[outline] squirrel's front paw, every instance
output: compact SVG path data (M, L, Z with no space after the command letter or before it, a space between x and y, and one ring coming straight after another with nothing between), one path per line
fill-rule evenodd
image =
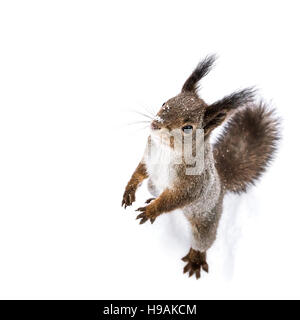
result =
M123 195L122 205L122 207L123 205L126 210L126 207L132 205L132 204L135 200L135 189L131 188L126 188L126 189Z
M150 205L147 206L138 208L136 211L140 211L141 212L137 217L136 219L141 219L140 222L140 224L142 224L146 222L148 219L153 224L155 220L159 214L156 213Z
M199 251L195 250L191 248L188 254L184 257L181 259L185 262L187 262L186 266L184 268L183 272L185 273L189 271L189 277L191 277L195 272L196 279L199 279L201 275L201 269L208 273L209 269L208 265L206 261L206 254L205 252L203 253Z

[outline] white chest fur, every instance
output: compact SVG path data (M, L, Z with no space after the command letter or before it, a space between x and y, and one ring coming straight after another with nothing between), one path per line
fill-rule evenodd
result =
M170 147L164 146L158 143L152 143L150 152L148 151L145 157L145 162L148 174L151 181L155 188L159 194L167 188L172 188L176 175L173 167L175 160L175 153Z

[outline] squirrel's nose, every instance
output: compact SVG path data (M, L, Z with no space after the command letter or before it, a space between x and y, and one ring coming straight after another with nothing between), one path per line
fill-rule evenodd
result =
M160 125L156 122L152 122L151 124L151 128L154 130L158 130L161 129Z

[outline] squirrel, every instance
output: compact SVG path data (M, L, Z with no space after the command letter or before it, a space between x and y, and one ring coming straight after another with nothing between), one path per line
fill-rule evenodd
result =
M150 127L150 134L144 155L133 174L125 189L122 204L125 208L134 202L136 190L140 186L144 179L148 178L148 188L153 197L146 201L146 206L136 209L139 213L137 217L142 224L149 220L152 224L159 215L180 209L189 222L192 235L191 247L187 255L181 259L187 263L182 271L190 276L195 275L196 279L200 278L202 270L208 272L209 268L206 258L208 249L212 246L216 238L218 225L221 217L224 196L227 192L240 193L247 191L248 187L254 184L266 169L274 157L279 139L279 122L274 113L263 101L257 102L255 88L248 88L237 91L209 105L199 96L198 89L199 82L211 69L215 61L215 56L211 55L202 60L185 82L180 93L163 104L157 115L153 118ZM171 132L175 131L184 137L190 136L193 153L198 144L202 146L202 153L203 161L195 164L198 168L197 172L187 174L187 170L190 166L186 160L178 161L178 148L175 147ZM226 121L222 132L214 144L210 144L210 137L213 130ZM201 131L203 139L195 139L197 130Z

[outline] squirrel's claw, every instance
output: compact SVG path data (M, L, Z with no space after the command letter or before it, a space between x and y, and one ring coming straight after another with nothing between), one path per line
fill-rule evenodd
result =
M139 207L139 208L134 211L137 211L146 212L146 207Z
M209 273L209 267L207 263L203 263L202 265L202 269L207 273Z
M189 263L184 267L183 272L184 273L188 272L190 268L190 263Z
M194 270L191 268L189 272L189 277L190 277L194 274Z
M154 218L150 218L151 225L152 224L155 222L156 218L152 217Z
M136 209L136 211L141 211L143 212L139 214L136 218L137 219L141 219L140 222L140 224L144 224L148 219L147 215L146 217L145 207L141 207L141 208Z
M181 260L185 262L189 261L189 260L188 256L190 255L187 255L186 256L181 259Z
M195 272L196 279L198 280L201 276L200 270L198 268Z
M154 198L150 198L144 202L146 203L147 204L148 204L152 201L156 199L157 198L152 197Z
M140 214L135 218L138 219L143 218L146 216L144 215L146 214L142 213Z
M148 219L149 218L145 217L140 220L140 224L144 224Z
M144 214L146 213L142 213L140 214L135 218L137 219L141 219L140 221L140 225L141 224L145 223L148 219L146 215Z
M123 205L125 210L127 206L127 205L124 199L123 198L121 206L123 207Z

